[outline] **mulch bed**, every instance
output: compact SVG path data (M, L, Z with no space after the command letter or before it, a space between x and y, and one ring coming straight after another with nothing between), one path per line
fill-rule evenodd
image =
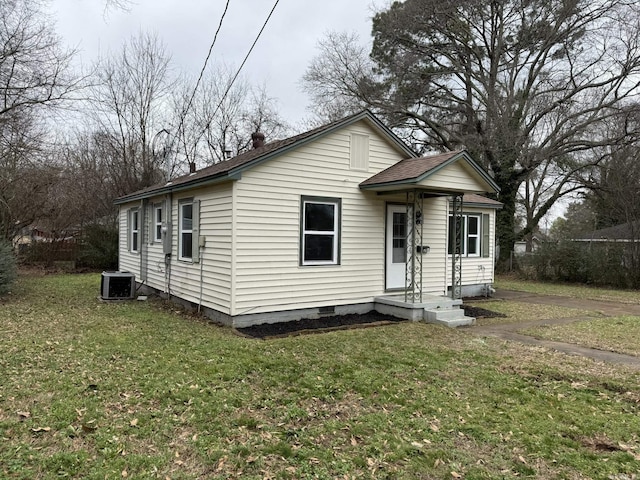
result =
M409 320L402 319L372 311L365 314L353 314L329 316L312 319L303 319L296 321L257 325L249 327L235 329L239 334L246 337L260 339L278 338L297 335L355 328L362 328L393 324L407 321ZM465 315L480 318L504 317L506 315L485 309L468 305L463 305Z
M237 332L244 336L260 339L276 338L311 333L319 333L329 331L353 328L360 328L392 324L407 321L393 316L385 315L375 311L372 311L365 314L352 314L329 316L312 319L303 319L296 321L268 324L261 324L249 327L236 329Z
M507 316L502 313L496 312L479 307L468 305L463 304L463 308L466 316L477 318L475 319L482 318L502 318Z

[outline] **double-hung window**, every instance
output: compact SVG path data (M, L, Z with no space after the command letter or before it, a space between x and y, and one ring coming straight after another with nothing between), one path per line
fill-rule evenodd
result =
M198 244L199 226L199 218L200 200L189 199L180 202L178 214L179 230L178 246L179 260L188 261L195 263L199 263L199 248Z
M192 260L193 256L193 202L185 202L180 204L179 213L179 260Z
M464 256L480 256L480 241L481 237L480 232L480 215L464 214L461 218L461 222L459 226L460 244L460 254ZM455 240L454 233L454 218L451 214L449 217L448 250L448 255L454 251Z
M162 242L162 235L163 213L163 209L161 204L154 205L154 242Z
M140 240L140 213L139 209L135 208L130 210L129 211L129 251L136 254L139 250Z
M340 263L340 230L341 200L337 198L307 197L302 197L301 204L301 242L300 265L335 265Z

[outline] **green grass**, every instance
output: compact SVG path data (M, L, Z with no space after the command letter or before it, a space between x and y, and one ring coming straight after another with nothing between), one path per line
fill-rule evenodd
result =
M604 288L597 288L585 285L551 283L539 282L518 279L511 276L497 276L494 284L497 288L549 295L553 295L594 300L611 301L632 304L640 304L640 291L636 290L619 290Z
M10 298L0 305L0 477L9 479L202 478L320 478L494 479L511 478L624 478L640 471L640 372L628 368L598 364L591 361L491 339L479 339L466 332L416 322L265 341L244 339L230 331L150 302L104 303L98 301L98 275L22 277Z
M495 312L504 314L506 317L501 317L481 318L477 320L477 325L481 326L485 325L512 324L548 319L559 318L588 317L598 317L603 315L599 312L591 310L572 308L554 305L533 304L515 301L503 301L499 300L489 301L484 300L476 302L471 301L464 304L474 305Z
M576 322L568 325L552 325L527 329L520 332L538 338L581 345L602 350L626 354L640 357L640 317L630 316L622 316Z

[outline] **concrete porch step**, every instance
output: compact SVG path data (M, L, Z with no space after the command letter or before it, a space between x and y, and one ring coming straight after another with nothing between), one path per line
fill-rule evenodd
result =
M375 310L381 313L388 314L414 321L422 321L455 327L471 325L475 323L475 318L465 316L464 312L461 308L463 302L459 299L452 300L451 298L424 294L421 302L415 302L405 301L404 295L391 295L376 297L374 301Z
M475 324L475 318L466 316L461 308L457 307L455 308L437 309L439 308L431 309L425 309L423 315L423 319L428 323L440 324L452 327L466 326Z

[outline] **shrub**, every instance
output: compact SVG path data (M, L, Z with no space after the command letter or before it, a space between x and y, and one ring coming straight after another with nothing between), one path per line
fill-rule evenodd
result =
M4 240L0 240L0 294L7 293L9 290L16 277L16 259L11 244Z
M628 244L603 242L578 242L567 240L561 240L556 242L547 242L541 245L538 251L520 260L521 272L524 276L538 280L590 284L623 288L637 287L639 283L638 267L638 255L631 251Z
M94 269L111 270L117 269L118 261L118 231L116 227L95 224L85 227L82 238L80 251L77 260L77 266Z

